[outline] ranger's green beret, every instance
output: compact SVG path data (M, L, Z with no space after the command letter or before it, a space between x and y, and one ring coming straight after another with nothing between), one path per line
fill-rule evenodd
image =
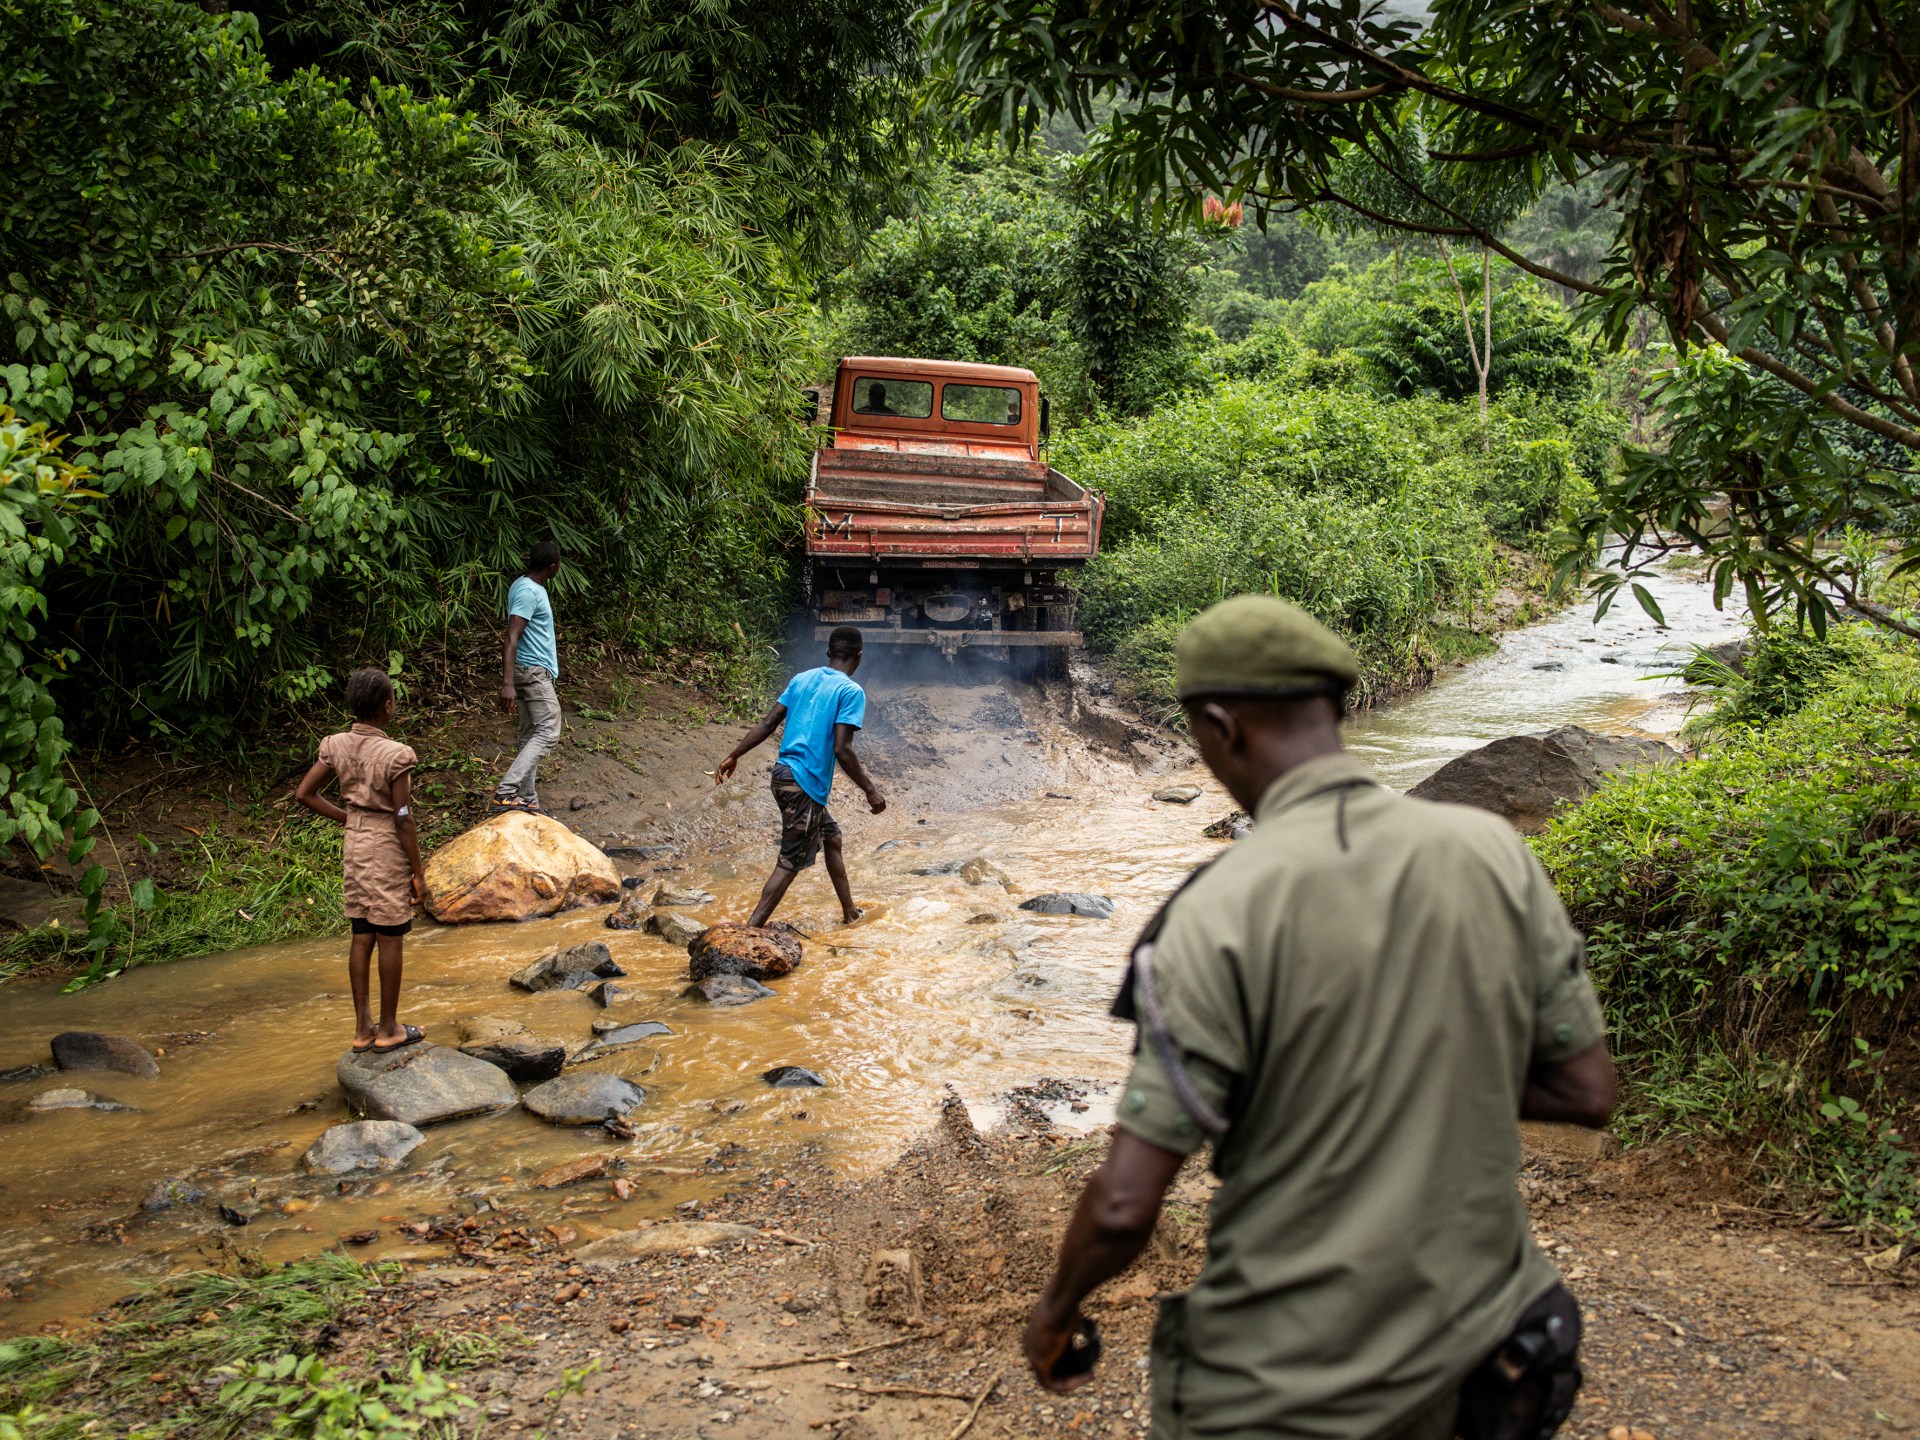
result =
M1177 694L1182 701L1204 696L1298 696L1327 691L1345 692L1358 682L1359 670L1355 654L1345 642L1301 608L1269 595L1244 595L1218 603L1194 619L1182 632L1177 647Z

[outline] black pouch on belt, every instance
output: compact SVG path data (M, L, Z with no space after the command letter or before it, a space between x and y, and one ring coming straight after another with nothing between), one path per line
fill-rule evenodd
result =
M1582 1325L1578 1303L1564 1285L1557 1283L1522 1313L1511 1334L1464 1380L1456 1425L1459 1440L1549 1440L1568 1417L1583 1378L1578 1356Z

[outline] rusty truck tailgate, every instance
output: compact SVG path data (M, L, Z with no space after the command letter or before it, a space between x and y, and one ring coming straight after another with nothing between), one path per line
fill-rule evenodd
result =
M817 452L806 499L807 553L824 558L1015 561L1038 564L1082 561L1097 552L1103 499L1040 462L1009 463L1006 459L868 449L833 449Z

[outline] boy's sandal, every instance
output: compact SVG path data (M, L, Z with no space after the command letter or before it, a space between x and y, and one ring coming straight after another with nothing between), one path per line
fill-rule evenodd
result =
M505 798L496 796L491 799L489 808L495 814L513 811L528 813L537 813L537 807L517 797Z
M385 1054L409 1046L425 1039L425 1031L416 1026L404 1025L404 1038L394 1043L382 1044L376 1041L370 1048L375 1053Z
M371 1040L367 1042L352 1044L351 1049L352 1053L357 1054L366 1054L374 1048L374 1041Z

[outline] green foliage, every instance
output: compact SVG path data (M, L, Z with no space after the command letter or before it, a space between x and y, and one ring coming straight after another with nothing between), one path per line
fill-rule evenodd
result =
M319 1357L288 1355L256 1362L238 1372L220 1391L220 1406L238 1421L269 1417L266 1434L298 1440L393 1440L420 1435L457 1436L462 1413L478 1407L445 1377L425 1371L418 1360L413 1360L403 1378L349 1379L328 1370Z
M1197 240L1084 199L1060 260L1060 282L1071 331L1083 349L1093 390L1110 409L1122 415L1142 415L1160 399L1193 387L1199 379L1187 330L1189 307L1196 291L1193 270L1205 253Z
M1021 365L1036 370L1067 421L1103 409L1134 415L1199 382L1190 318L1207 249L1193 236L1130 216L1088 196L1073 160L1037 149L1004 161L975 151L958 156L936 171L922 206L883 225L832 289L848 308L838 321L842 350Z
M321 63L330 70L469 97L483 115L510 99L597 146L650 163L678 153L730 157L748 175L726 198L755 234L776 238L805 272L819 274L840 257L899 194L909 147L922 141L936 117L920 103L924 68L910 0L794 0L773 7L750 0L542 0L531 4L505 0L345 0L319 8L273 2L261 10L276 63Z
M842 322L846 353L876 353L1042 367L1048 350L1070 343L1058 306L1057 253L1074 218L1065 192L1066 162L1030 152L1003 161L985 153L963 153L938 169L924 202L908 215L891 219L870 236L860 259L840 276L833 291L852 311Z
M1913 1096L1892 1094L1881 1050L1900 1033L1897 1017L1920 969L1920 850L1914 846L1920 767L1911 744L1920 661L1910 650L1861 638L1839 654L1811 661L1805 648L1779 644L1755 688L1728 697L1743 723L1713 725L1718 738L1697 762L1619 776L1556 821L1536 846L1583 931L1629 1081L1629 1103L1643 1132L1704 1128L1762 1141L1771 1175L1822 1193L1849 1219L1909 1232L1917 1202L1911 1166ZM1829 687L1807 698L1817 675Z
M1473 414L1463 406L1389 400L1350 391L1288 388L1289 379L1324 363L1297 345L1261 332L1258 352L1272 361L1262 380L1220 383L1210 395L1185 399L1138 423L1089 425L1062 438L1057 464L1108 496L1104 553L1084 573L1080 618L1092 644L1109 651L1139 693L1157 706L1171 707L1171 644L1181 622L1231 593L1271 592L1293 599L1344 633L1361 652L1372 692L1403 686L1432 664L1443 628L1471 616L1500 576L1494 536L1531 540L1557 517L1559 504L1586 492L1576 426L1536 396L1495 406L1488 446ZM1251 366L1253 340L1235 347Z
M1425 262L1409 267L1414 278L1384 313L1361 352L1385 389L1402 397L1426 393L1458 401L1476 393L1478 383L1458 300L1445 280L1434 281ZM1569 401L1590 393L1592 374L1571 338L1564 308L1545 298L1532 283L1520 282L1495 291L1492 303L1489 395L1518 387ZM1476 291L1467 292L1476 345L1480 336L1482 316Z
M1737 666L1732 666L1703 651L1685 668L1685 678L1717 694L1713 707L1689 731L1693 736L1719 735L1737 727L1762 726L1797 712L1817 695L1838 687L1851 674L1873 669L1881 654L1870 638L1853 627L1840 627L1823 637L1798 630L1778 628L1754 634Z
M10 1418L29 1440L66 1440L73 1435L103 1433L102 1413L143 1415L152 1402L154 1374L197 1380L229 1370L238 1376L218 1392L194 1396L132 1432L144 1436L220 1440L284 1420L298 1428L269 1431L314 1440L358 1440L453 1432L412 1422L445 1419L464 1407L441 1378L422 1372L416 1361L408 1380L357 1382L334 1376L303 1356L320 1326L355 1306L378 1281L377 1273L335 1252L272 1268L193 1272L154 1284L116 1307L117 1318L82 1341L46 1336L0 1342L0 1422ZM35 1406L59 1402L62 1408L36 1411ZM387 1428L355 1429L357 1421Z
M70 841L70 864L84 860L95 815L80 808L82 802L63 772L70 746L55 708L52 684L77 656L70 649L44 646L40 632L48 610L46 589L51 573L72 553L86 548L95 492L86 488L87 473L67 460L44 423L23 424L10 409L0 405L0 717L0 848L18 840L41 861Z
M1517 256L1532 273L1583 294L1607 344L1621 347L1652 317L1681 350L1717 343L1742 362L1742 382L1666 391L1684 409L1673 451L1636 458L1573 537L1582 563L1609 530L1697 542L1760 615L1782 608L1824 618L1849 605L1913 636L1920 623L1859 597L1848 574L1809 542L1878 511L1898 532L1901 561L1920 563L1910 512L1920 500L1920 383L1912 352L1920 299L1920 187L1912 183L1920 99L1911 57L1920 52L1920 10L1833 0L1773 0L1645 15L1472 0L1445 0L1425 10L1313 0L1282 6L1214 0L944 0L930 11L929 36L948 62L978 131L1018 137L1058 111L1084 125L1101 105L1115 116L1088 159L1110 194L1173 211L1192 211L1206 195L1244 198L1256 211L1304 206L1362 225ZM1607 202L1600 235L1554 233L1514 214L1553 183ZM1722 493L1734 497L1734 523L1707 524ZM1510 226L1537 247L1531 258L1502 241ZM1660 557L1634 548L1626 567ZM1603 597L1632 575L1602 579Z

